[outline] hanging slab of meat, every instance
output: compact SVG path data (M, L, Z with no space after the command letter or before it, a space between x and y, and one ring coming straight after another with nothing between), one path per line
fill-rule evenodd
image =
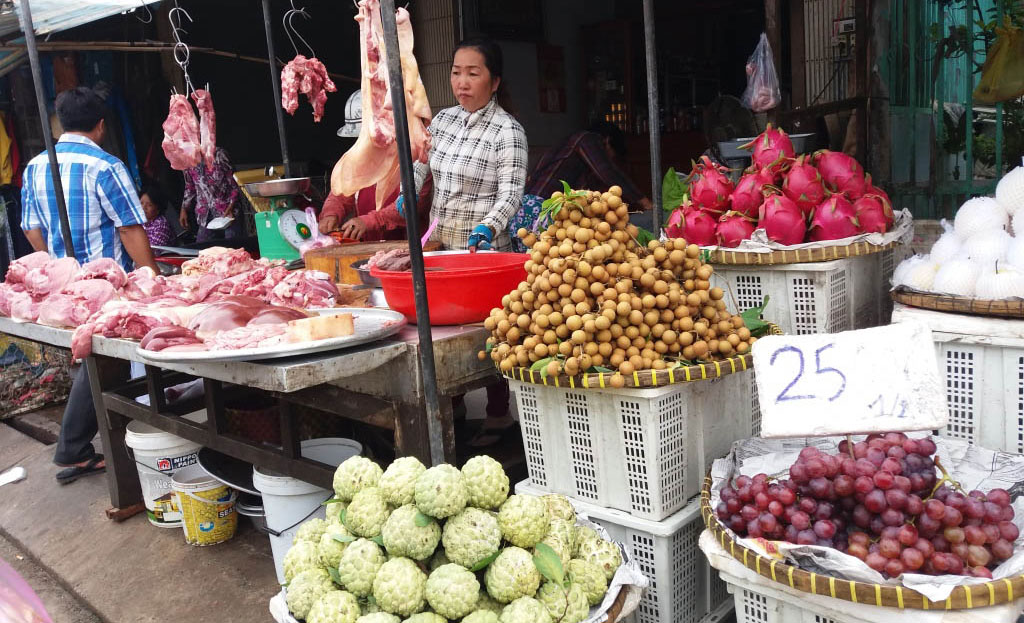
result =
M192 93L192 98L195 103L200 115L199 125L200 129L200 149L203 160L207 168L211 168L215 164L216 144L216 117L212 100L212 96L207 90L197 89Z
M44 251L38 251L15 260L9 266L5 281L9 284L19 284L23 282L25 277L31 270L41 267L50 261L50 255Z
M82 266L77 278L79 280L102 279L109 282L115 289L119 289L125 286L128 281L128 276L123 269L117 262L110 258L101 258L87 263Z
M162 124L164 135L162 146L164 153L173 169L182 171L190 169L198 165L202 159L200 131L194 110L185 95L173 94L170 100L168 117Z
M302 55L298 55L286 65L281 73L282 106L289 114L294 115L298 106L298 97L300 93L305 94L313 108L313 114L314 122L320 122L323 115L328 92L336 92L336 86L330 78L323 63L317 58L307 58Z
M343 155L332 172L331 186L333 194L350 196L367 187L377 184L377 208L381 209L384 199L399 186L397 148L395 138L395 121L392 108L378 0L360 0L358 13L355 19L359 22L362 76L361 91L363 116L360 134L355 144ZM396 17L412 156L415 161L426 162L430 147L429 125L432 115L413 52L413 32L408 12L401 7L397 12Z

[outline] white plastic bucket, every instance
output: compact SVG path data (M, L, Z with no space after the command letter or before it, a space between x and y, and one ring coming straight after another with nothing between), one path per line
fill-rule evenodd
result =
M333 492L299 480L254 467L253 484L262 496L267 530L269 534L278 582L284 584L283 559L291 545L299 525L310 518L325 518L323 502L333 497ZM352 440L340 438L323 438L301 441L301 453L303 457L335 467L350 457L361 454L362 445Z
M172 485L177 496L182 516L181 522L186 542L193 545L203 546L212 545L226 541L233 537L237 529L238 515L235 506L238 492L208 475L202 467L197 464L178 470L172 478Z
M143 496L149 522L156 526L173 528L181 526L181 512L172 488L171 478L177 470L197 463L197 453L201 446L138 421L133 421L128 424L125 439L126 445L132 449L137 467Z

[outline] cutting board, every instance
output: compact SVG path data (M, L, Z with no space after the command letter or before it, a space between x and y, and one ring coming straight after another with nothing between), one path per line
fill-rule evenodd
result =
M387 241L344 244L311 251L304 256L305 264L307 269L320 270L332 276L337 283L357 285L361 284L359 273L350 267L352 263L362 259L367 259L379 251L386 251L408 248L408 242L403 240ZM424 247L424 251L435 251L441 248L440 242L430 241Z

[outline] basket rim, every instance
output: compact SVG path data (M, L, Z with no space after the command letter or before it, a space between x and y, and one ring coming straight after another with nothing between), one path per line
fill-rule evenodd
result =
M1024 319L1024 300L982 300L962 296L931 293L919 291L903 286L899 286L890 292L890 296L894 301L908 306L935 311L971 315Z
M737 543L722 524L711 507L710 494L712 479L709 471L701 491L701 514L706 527L733 558L760 576L799 591L856 603L903 609L930 610L965 610L993 606L1011 602L1024 596L1024 575L976 584L956 586L945 601L932 601L916 590L898 585L887 585L848 580L806 571L785 562L766 557L754 550Z
M722 249L709 250L708 263L722 265L744 265L748 266L808 263L817 263L865 256L887 251L900 245L901 241L894 241L881 246L862 241L840 246L828 246L803 249L779 250L767 252L741 251Z

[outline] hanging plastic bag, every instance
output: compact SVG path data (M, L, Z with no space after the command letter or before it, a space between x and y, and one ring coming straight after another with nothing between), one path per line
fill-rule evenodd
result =
M754 112L762 112L773 108L779 105L781 97L778 79L774 64L773 53L765 33L762 33L758 44L746 63L747 86L742 98L743 105Z
M1008 16L1003 27L996 27L996 39L988 52L979 83L973 93L973 97L976 102L987 104L994 104L1010 100L1024 95L1024 30L1012 25Z
M307 225L311 233L311 237L300 245L298 249L301 257L303 257L310 251L317 249L338 245L339 243L330 236L324 235L319 232L315 211L311 206L305 209Z

